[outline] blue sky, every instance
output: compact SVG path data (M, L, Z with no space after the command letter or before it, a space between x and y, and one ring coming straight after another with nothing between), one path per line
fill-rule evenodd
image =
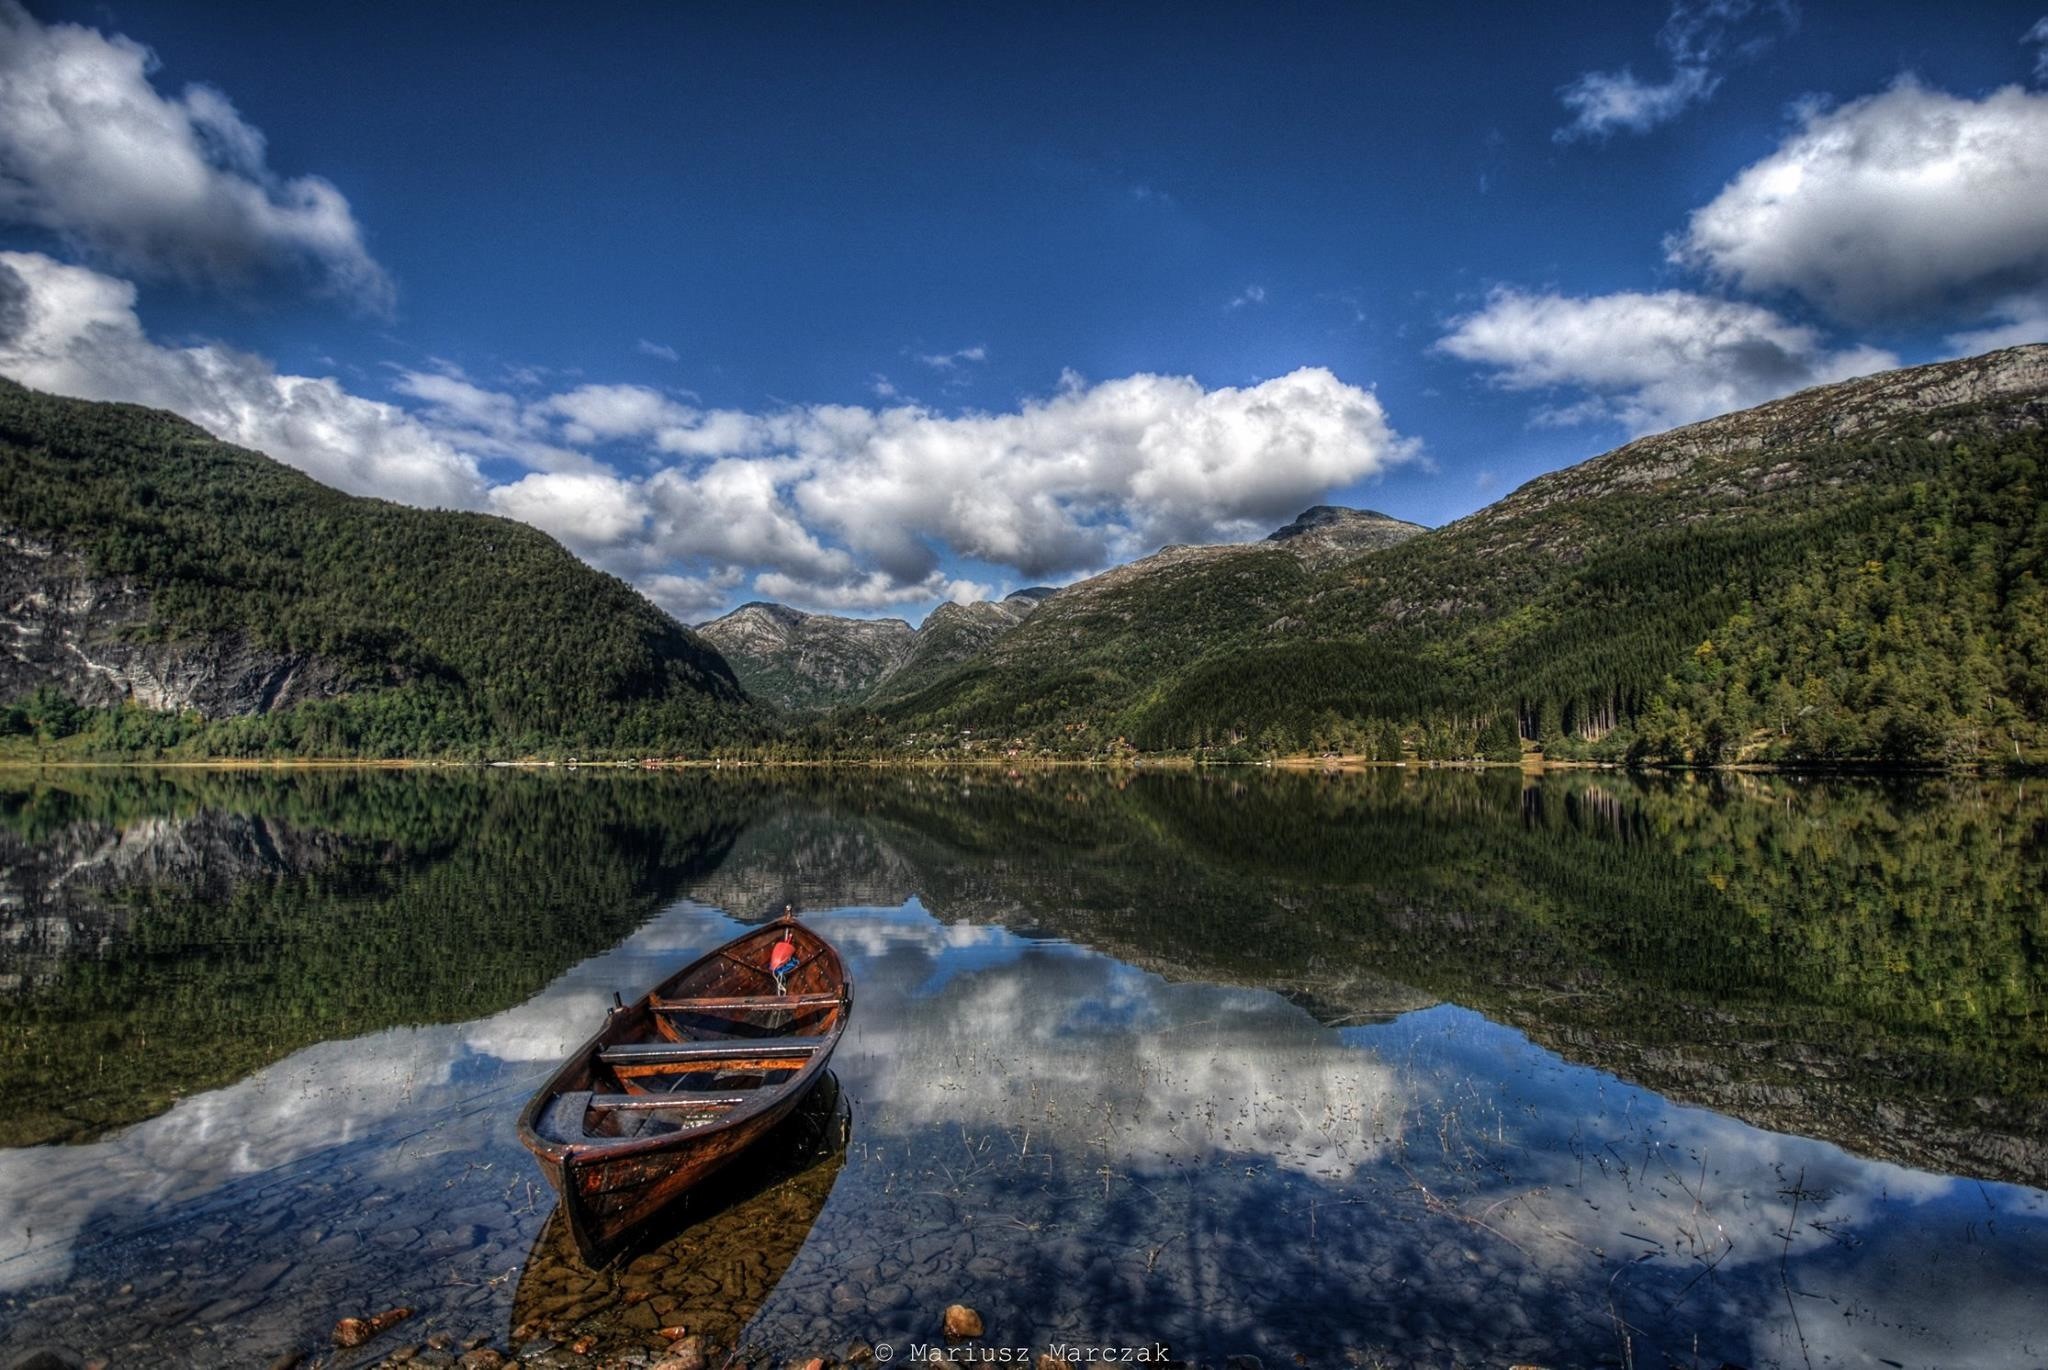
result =
M1676 6L831 8L390 6L31 5L0 8L0 372L61 392L162 404L356 493L496 511L536 523L691 621L751 598L917 619L936 602L1075 577L1171 541L1254 537L1313 502L1364 504L1433 525L1464 515L1530 477L1646 433L1833 378L2048 336L2048 5L1828 5L1689 0Z

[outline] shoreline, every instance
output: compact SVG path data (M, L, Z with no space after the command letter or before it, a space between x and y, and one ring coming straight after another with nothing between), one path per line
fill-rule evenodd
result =
M318 770L609 771L627 772L785 770L1123 770L1182 771L1260 769L1319 774L1362 773L1376 770L1459 771L1511 770L1536 777L1552 771L1590 771L1670 775L1750 774L1804 776L1859 776L1879 779L1957 777L2024 779L2048 773L2048 765L2032 762L1947 766L1931 763L1851 761L1802 765L1737 761L1713 766L1657 764L1632 767L1622 762L1544 758L1539 752L1515 761L1457 760L1375 760L1354 756L1289 756L1225 762L1171 754L1111 758L1007 757L904 757L780 759L670 758L631 760L512 760L472 761L432 758L359 758L333 757L161 759L0 756L0 772L75 770L312 771Z

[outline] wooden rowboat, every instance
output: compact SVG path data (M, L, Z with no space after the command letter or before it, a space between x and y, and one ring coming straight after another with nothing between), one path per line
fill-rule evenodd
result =
M825 939L787 914L708 953L632 1004L614 1006L601 1030L573 1054L526 1105L519 1119L520 1136L557 1192L570 1232L587 1263L602 1266L626 1247L649 1219L748 1147L798 1106L822 1078L850 1014L853 988L838 953ZM771 948L786 930L798 949L782 993L768 969Z

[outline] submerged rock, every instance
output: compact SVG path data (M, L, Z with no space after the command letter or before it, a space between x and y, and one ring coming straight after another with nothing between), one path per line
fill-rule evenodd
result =
M400 1322L413 1316L415 1310L409 1306L387 1310L368 1319L346 1317L337 1322L332 1335L333 1344L344 1349L360 1346Z

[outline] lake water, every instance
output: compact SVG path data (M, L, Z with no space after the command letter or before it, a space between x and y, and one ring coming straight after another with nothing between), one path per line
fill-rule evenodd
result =
M419 1360L448 1364L472 1337L538 1364L651 1364L677 1324L764 1366L865 1342L901 1357L935 1342L947 1303L978 1309L991 1347L1154 1347L1212 1366L1249 1354L1267 1365L2044 1365L2048 1358L2048 808L2039 784L1378 771L1361 775L850 772L767 774L77 771L0 773L0 1365L37 1350L122 1364L269 1365L288 1352L354 1366L436 1339ZM833 1068L838 1085L635 1265L593 1274L569 1256L513 1122L524 1099L606 1010L790 899L847 955L859 995ZM407 1306L414 1314L357 1351L330 1346L335 1321Z

